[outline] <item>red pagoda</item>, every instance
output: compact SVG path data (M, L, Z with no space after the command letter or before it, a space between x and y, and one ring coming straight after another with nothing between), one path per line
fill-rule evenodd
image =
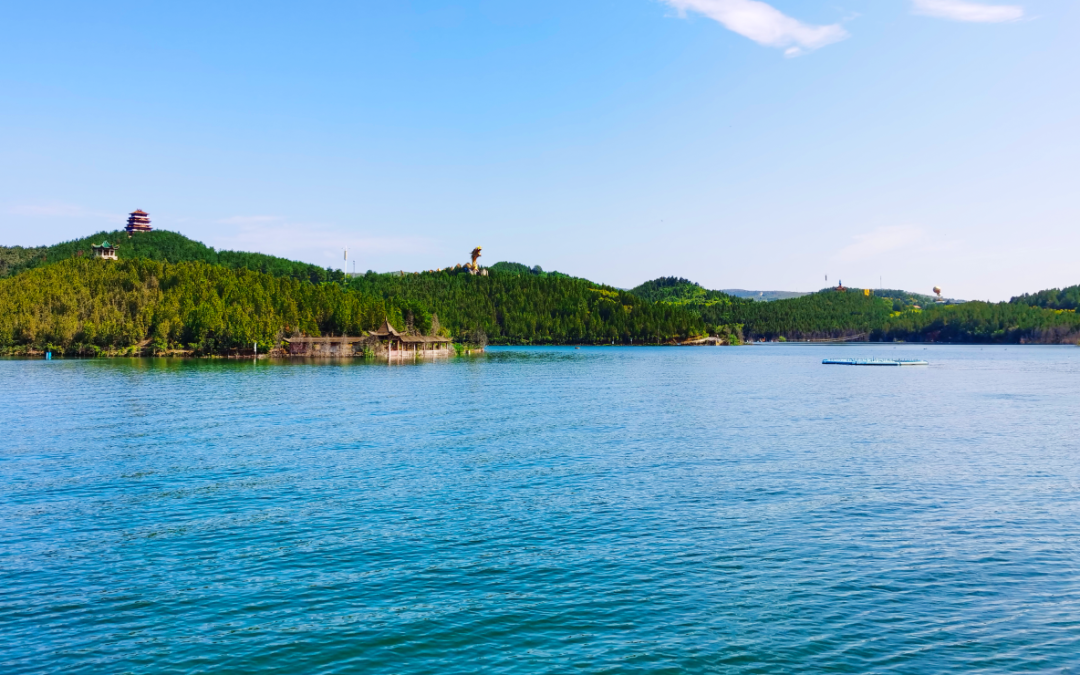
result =
M134 232L148 232L152 230L148 214L140 209L129 214L125 230L130 234Z

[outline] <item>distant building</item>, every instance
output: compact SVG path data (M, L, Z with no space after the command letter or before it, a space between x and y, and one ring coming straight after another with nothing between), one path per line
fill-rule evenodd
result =
M103 241L101 245L91 245L92 253L93 257L108 260L116 260L118 259L116 246L111 244L107 241Z
M451 339L437 336L412 336L400 333L385 319L383 325L368 335L377 340L380 348L378 351L386 350L389 355L420 355L442 353L451 349Z
M362 336L318 337L291 337L282 339L287 344L286 353L292 356L323 357L340 357L357 356L368 350L372 354L383 357L414 357L448 356L454 354L450 339L438 336L409 335L399 332L385 320L383 324L376 330Z
M136 232L148 232L152 230L148 214L140 209L138 209L129 214L125 230L130 234Z

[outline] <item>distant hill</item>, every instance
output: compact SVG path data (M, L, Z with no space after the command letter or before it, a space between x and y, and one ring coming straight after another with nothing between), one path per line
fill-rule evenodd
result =
M26 264L35 259L39 259L46 254L48 247L43 246L39 247L30 247L14 246L12 247L0 246L0 277L8 276L13 270L23 268Z
M530 267L524 264L513 262L498 262L488 267L489 270L503 274L517 275L522 276L549 277L547 276L570 278L570 276L556 271L545 271L538 265Z
M644 283L630 290L630 293L647 300L678 305L700 306L704 307L720 304L727 305L735 301L736 297L721 291L707 290L700 285L687 279L679 277L662 277Z
M386 318L404 327L408 304L347 290L334 283L311 284L306 281L196 261L170 262L141 258L113 261L93 260L85 256L46 265L0 280L0 353L15 354L47 350L73 355L136 354L149 342L157 352L180 348L202 354L219 354L257 343L262 351L279 345L281 338L299 331L309 335L352 333L375 328Z
M810 294L804 292L782 291L755 291L740 289L721 289L722 292L735 297L750 299L757 301L770 301L795 298L804 296Z
M489 276L474 276L459 270L382 274L371 272L345 279L343 273L258 254L218 251L174 233L157 231L128 238L123 232L104 233L44 249L41 257L29 259L19 251L15 273L0 280L0 354L23 354L47 350L70 355L131 354L151 348L158 352L180 349L204 355L221 354L256 343L263 351L298 331L308 335L358 333L389 319L399 330L442 333L462 342L488 341L495 344L622 344L669 343L703 335L707 329L698 315L688 309L644 300L627 292L560 274L512 265L493 266ZM120 261L92 260L88 245L119 239Z
M489 267L489 276L476 276L454 269L421 273L367 274L345 278L343 272L261 254L217 250L173 232L159 231L128 236L118 230L52 246L0 248L5 278L0 280L0 352L11 354L53 346L70 354L119 353L150 341L162 349L185 348L208 354L256 342L264 346L297 329L308 334L365 331L386 318L421 332L442 329L458 340L474 341L483 333L493 344L618 344L667 343L708 335L736 344L745 339L788 340L848 340L975 343L1075 343L1080 337L1080 287L1047 290L1001 303L936 304L934 297L899 290L831 289L765 302L756 300L706 288L682 277L662 277L626 291L520 263L500 262ZM91 260L90 246L106 239L121 246L119 262Z
M431 313L438 313L439 324L456 336L482 331L492 344L626 344L665 343L705 334L706 328L699 316L688 308L648 301L628 292L563 274L535 272L523 264L497 263L489 267L489 276L475 276L451 270L400 275L371 273L348 280L348 289L399 303L421 320Z
M1031 294L1025 294L1011 298L1010 303L1015 304L1020 304L1057 310L1075 310L1080 309L1080 284L1062 289L1050 289Z
M825 289L796 297L763 302L706 289L684 278L666 277L641 284L630 292L656 302L680 306L699 314L711 334L755 340L847 340L976 343L1075 343L1080 336L1080 316L1065 307L1080 290L1049 291L1014 299L1013 303L962 303L950 300L948 304L938 304L935 297L893 289ZM1044 309L1038 303L1044 303L1050 308Z
M220 251L178 233L160 230L136 234L130 238L125 231L100 232L87 237L45 247L28 248L16 247L0 247L0 260L9 264L0 264L0 278L65 260L92 256L91 246L107 241L119 247L118 256L121 260L146 259L173 263L180 262L200 262L237 269L247 269L273 275L317 282L342 279L343 273L338 270L324 269L318 266L263 254L232 251Z

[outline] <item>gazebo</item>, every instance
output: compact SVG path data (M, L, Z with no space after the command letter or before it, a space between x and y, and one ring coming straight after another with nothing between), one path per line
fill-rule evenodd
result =
M93 257L108 260L117 260L117 246L111 244L107 241L103 241L101 245L91 245L92 253Z
M371 332L370 336L376 339L388 351L388 356L423 355L451 349L451 339L438 336L412 336L401 333L395 329L385 318L384 323L377 329Z

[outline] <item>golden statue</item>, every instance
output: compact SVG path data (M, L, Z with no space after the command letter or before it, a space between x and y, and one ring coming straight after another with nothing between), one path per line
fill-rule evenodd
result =
M477 246L471 253L471 262L465 264L463 268L469 270L470 275L478 275L487 276L487 270L482 270L478 264L477 260L481 255L481 247Z

